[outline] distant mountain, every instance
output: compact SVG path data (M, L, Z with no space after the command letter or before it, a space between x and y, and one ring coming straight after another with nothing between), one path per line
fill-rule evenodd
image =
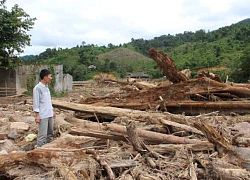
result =
M71 74L75 80L86 80L91 78L95 73L104 72L112 72L124 77L129 73L145 72L152 77L160 77L162 74L156 66L156 64L152 59L148 57L148 50L152 48L166 52L174 61L175 64L180 70L188 68L192 70L193 76L196 76L198 70L203 68L212 69L217 69L216 73L220 74L223 80L229 75L229 81L237 80L242 82L242 78L240 73L241 67L242 56L246 54L246 50L250 48L250 18L249 18L228 26L222 27L216 30L207 32L202 29L194 31L196 32L186 31L173 35L168 34L159 36L149 40L139 39L132 38L129 43L118 46L107 47L103 46L100 47L91 45L75 47L70 49L48 49L37 56L26 56L22 61L29 62L34 62L57 63L63 64L65 72ZM93 65L97 67L95 70L91 71L88 70L89 65ZM226 67L221 70L215 67Z
M25 56L20 56L20 59L26 59L35 57L35 55L23 55Z
M245 19L241 21L237 22L240 23L246 23L250 22L250 18L246 18L248 19Z
M101 59L110 59L112 61L119 62L117 61L132 60L144 60L149 61L153 60L145 56L138 52L136 52L127 48L118 48L109 52L98 55L98 58Z

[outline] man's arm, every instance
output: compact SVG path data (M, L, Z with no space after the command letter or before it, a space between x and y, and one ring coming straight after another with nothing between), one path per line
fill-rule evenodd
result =
M35 113L35 122L38 123L40 122L39 107L39 92L37 88L34 88L33 91L33 110Z

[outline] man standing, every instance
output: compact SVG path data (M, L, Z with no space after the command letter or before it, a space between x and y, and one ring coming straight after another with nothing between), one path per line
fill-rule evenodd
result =
M40 147L45 144L48 143L53 140L53 132L55 115L53 112L53 107L52 107L50 91L47 84L51 83L52 79L52 75L49 70L45 69L42 69L40 73L40 77L41 81L34 87L33 92L33 110L35 113L35 122L40 125L39 126L38 130L37 147Z

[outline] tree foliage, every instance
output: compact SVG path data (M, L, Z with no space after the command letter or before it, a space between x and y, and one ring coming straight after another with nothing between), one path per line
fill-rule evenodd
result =
M236 80L238 82L248 82L249 79L250 81L250 43L245 50L244 50L242 55L239 60L239 63L235 63L235 67L236 67L233 72L232 75L235 81Z
M225 69L221 71L221 75L229 75L231 81L241 82L245 82L247 77L239 69L245 70L243 69L248 66L240 67L238 65L243 63L245 58L247 57L244 52L249 45L250 41L250 18L241 22L220 28L212 32L203 30L198 30L194 32L184 31L184 33L180 33L175 35L163 35L155 38L151 40L137 39L132 39L130 45L137 51L146 55L148 50L152 48L165 51L169 55L170 55L179 69L189 68L193 71L196 71L202 68L211 68L219 66L223 66L229 69L226 73ZM243 75L245 77L238 78Z
M31 30L34 24L35 18L30 18L30 16L21 8L17 5L14 5L9 12L6 6L5 7L6 0L1 0L0 3L0 67L4 67L6 68L10 67L14 65L15 61L17 61L16 55L23 52L23 50L26 45L30 45L30 36L26 33Z
M180 70L188 68L191 69L193 75L202 68L214 68L215 72L220 74L223 80L229 74L229 81L240 82L245 82L249 77L249 56L250 52L249 48L250 40L250 20L230 25L211 32L203 30L198 30L194 32L186 31L173 35L161 35L150 40L138 39L134 39L132 38L130 43L117 46L110 43L107 47L103 46L99 47L95 45L86 45L86 41L79 46L74 47L70 49L46 49L46 51L36 56L29 56L22 59L26 62L53 63L63 64L65 73L69 73L73 76L74 80L86 80L92 77L95 73L97 74L101 72L112 73L116 74L120 77L125 77L128 73L144 72L155 78L163 76L157 67L154 61L147 58L149 49L152 48L165 51L174 61L177 66ZM94 65L97 69L89 69L89 65ZM129 56L134 53L141 56ZM130 49L130 54L126 52ZM220 69L215 67L223 67Z

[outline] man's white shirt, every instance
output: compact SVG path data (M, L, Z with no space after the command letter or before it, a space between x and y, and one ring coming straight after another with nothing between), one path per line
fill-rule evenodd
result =
M33 110L34 112L38 112L40 116L40 119L48 118L49 117L53 117L53 109L51 99L50 91L47 85L44 84L40 82L34 87L33 92Z

